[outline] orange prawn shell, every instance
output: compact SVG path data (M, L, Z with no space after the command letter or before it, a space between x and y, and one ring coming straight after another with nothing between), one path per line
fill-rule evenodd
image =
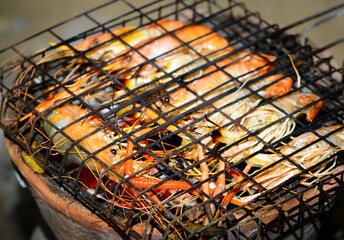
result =
M218 66L211 66L205 70L204 74L210 74L188 84L188 88L197 93L199 96L212 91L219 86L224 85L229 89L233 85L237 85L236 80L231 80L231 77L238 78L245 78L240 80L242 82L249 80L253 76L259 75L264 73L273 67L273 65L269 65L267 60L255 54L251 54L246 51L242 51L235 56L243 58L237 62L230 59L225 59L215 64ZM283 95L289 91L293 83L292 79L281 74L276 74L271 76L266 77L265 80L267 83L276 82L266 88L266 98L270 98ZM169 95L170 100L168 105L177 107L184 103L195 99L195 94L185 88L181 88ZM264 54L264 57L271 61L275 59L275 57ZM222 87L218 89L225 89ZM217 69L223 67L223 69Z
M92 47L100 44L107 41L111 40L115 40L117 39L113 36L118 36L123 35L124 38L128 38L128 36L125 36L124 34L129 32L132 31L138 27L132 26L127 26L125 27L117 28L111 31L111 33L108 32L94 36L86 38L84 41L74 47L79 50L84 51ZM186 24L173 20L162 19L162 20L157 21L157 23L150 24L144 27L144 28L153 32L154 31L161 32L164 30L160 28L162 27L168 31L170 31L183 26Z
M170 22L161 25L169 32L165 35L148 39L134 46L135 50L114 61L105 68L108 69L116 69L129 68L140 64L144 62L148 59L151 59L169 52L184 51L190 51L190 47L194 49L198 52L205 51L209 53L228 47L229 44L227 40L218 34L203 26L199 25L193 25L187 26L174 22ZM184 42L188 46L182 46ZM123 51L120 55L125 53ZM233 48L229 47L228 50Z
M81 117L89 113L88 111L77 106L69 104L54 110L48 120L57 125L62 121L65 121L69 126L64 129L63 133L67 135L75 141L82 139L79 144L91 153L93 153L110 144L112 140L107 135L104 130L97 130L101 124L101 120L93 116L89 117L90 118L80 120ZM100 173L109 167L120 161L123 158L124 154L122 150L116 150L116 154L112 153L113 146L110 146L95 154L95 158L90 157L86 161L85 165L92 170ZM70 145L70 142L66 138L57 142L54 136L53 142L54 140L55 147L59 152L63 152L63 149L68 147L63 147L62 144ZM73 151L80 155L80 162L86 157L76 145L68 151ZM113 168L118 173L122 174L125 166L121 164ZM109 170L108 175L114 175L117 180L118 177L110 172ZM99 163L100 160L103 164Z
M76 49L82 51L84 51L92 47L100 44L109 40L114 39L114 35L121 35L134 29L136 28L133 26L127 26L129 27L124 27L112 30L112 34L107 32L107 33L100 34L96 36L89 37L87 38L79 44L75 46Z

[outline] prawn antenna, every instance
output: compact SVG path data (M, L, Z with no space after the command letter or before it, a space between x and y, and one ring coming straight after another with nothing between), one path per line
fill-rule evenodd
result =
M297 87L300 88L301 84L301 78L299 73L296 67L292 57L289 53L288 56L289 57L293 68L297 77Z

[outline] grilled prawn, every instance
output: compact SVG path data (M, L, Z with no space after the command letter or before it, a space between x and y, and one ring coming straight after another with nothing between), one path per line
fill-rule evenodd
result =
M264 146L260 139L264 140L267 143L272 143L292 133L295 128L295 123L294 119L306 114L308 122L313 120L324 105L324 101L319 100L318 96L314 94L304 94L297 92L286 96L273 102L273 104L262 105L255 110L241 118L239 122L240 126L233 124L218 130L217 134L213 134L213 138L225 144L230 145L246 136L251 132L257 132L257 137L252 137L245 141L240 143L234 147L229 149L222 153L222 156L229 157L229 161L234 162L238 161L243 158L243 157L258 151ZM286 115L293 115L293 117L286 117ZM235 117L231 119L238 120ZM271 127L267 125L272 124Z
M282 184L292 177L293 177L305 170L314 166L319 165L301 175L301 184L308 185L322 177L332 172L335 166L336 158L330 158L344 147L344 132L343 126L337 125L317 129L315 133L307 132L297 137L287 144L279 148L277 153L260 153L246 160L247 165L243 171L246 175L253 175L254 181L258 183L267 190L272 189ZM246 189L250 192L253 190L262 190L251 181L246 181L241 184L237 183L246 179L242 176L238 175L233 183L237 185L224 195L221 204L226 207L234 199L236 204L242 204L259 196L261 192L242 198L235 197L235 194ZM252 166L260 168L249 174ZM322 136L327 140L319 140ZM222 183L224 189L226 185ZM329 161L325 161L328 157ZM229 186L233 186L232 182ZM334 143L329 145L329 142ZM276 164L273 166L269 165Z
M224 48L226 53L232 50L227 41L215 32L213 32L209 29L200 25L193 25L187 26L179 21L161 20L142 30L147 34L142 34L148 39L144 40L140 38L137 40L133 40L136 31L142 31L138 29L123 37L127 37L130 44L123 44L122 40L113 40L108 46L111 50L100 47L93 51L99 50L97 54L91 50L90 54L95 54L89 57L99 58L99 55L106 56L111 55L122 56L103 64L103 69L107 70L111 73L122 71L119 75L120 79L127 88L132 89L157 78L161 75L153 64L144 62L148 59L153 59L160 56L156 63L168 72L171 72L196 59L196 55L205 52L210 54ZM108 78L98 69L90 71L77 73L67 78L63 82L72 82L65 85L70 91L77 94L82 93L88 89L93 88L97 84L100 88L99 80ZM70 98L69 91L63 90L35 108L39 112L45 111L56 102ZM80 49L84 49L93 42L106 42L108 35L101 35L86 40L75 48ZM188 43L192 48L184 47L183 42ZM138 71L137 67L139 67L139 76L131 77ZM42 59L40 63L50 61L47 59ZM96 78L94 86L90 80ZM189 68L193 68L199 63L195 63ZM137 50L130 50L129 45ZM28 114L24 119L33 114ZM127 31L122 29L116 31ZM142 67L138 65L145 63ZM180 69L179 74L184 71ZM136 68L128 71L132 67ZM107 81L107 85L112 84ZM167 29L168 33L163 29ZM140 42L135 44L138 40Z
M325 101L319 101L319 97L314 94L304 94L297 92L272 102L273 104L262 105L255 110L248 114L249 107L240 102L233 105L224 110L228 114L228 118L222 117L221 123L232 121L238 121L241 125L233 124L221 128L213 133L212 137L215 142L221 142L230 147L221 153L222 157L226 158L228 162L237 162L254 153L262 149L265 143L272 143L290 134L294 131L295 127L294 119L290 117L286 117L286 114L290 115L294 113L294 117L298 117L305 114L307 115L307 120L312 121L323 106ZM218 171L222 173L218 176L217 183L217 187L214 192L214 195L218 194L221 190L225 188L226 183L225 176L225 162L219 159ZM227 194L222 203L225 207L231 201L234 196L233 194ZM250 132L256 132L255 136L253 136L245 140L241 141ZM245 169L246 173L251 169L251 164ZM217 112L213 118L217 115L217 122L221 116ZM241 101L247 101L251 96Z
M191 80L187 87L188 88L180 88L172 92L168 97L168 103L158 103L159 109L166 113L172 112L172 116L178 112L172 110L176 108L180 108L179 111L185 111L193 107L202 102L202 101L198 96L204 97L206 100L212 99L231 90L235 87L242 86L248 81L265 73L273 68L273 66L269 64L269 62L258 55L246 52L238 54L241 55L246 54L246 57L234 60L228 58L215 64L218 66L212 66L203 72L205 76L195 80ZM289 91L293 82L291 78L282 76L280 73L263 79L254 84L254 88L259 89L266 85L270 85L261 91L264 97L269 98L283 95ZM218 107L229 102L227 98L231 98L233 94L229 95L214 103ZM265 55L265 57L270 59L271 61L275 59L273 56ZM218 67L224 70L217 70ZM238 96L241 94L234 93Z
M150 66L154 69L156 67L147 60L155 61L158 58L170 56L178 52L183 52L199 53L203 52L211 53L220 50L231 51L233 48L229 46L228 41L217 33L201 25L189 25L176 30L176 31L145 41L134 46L135 50L132 51L106 65L104 68L111 71L120 70L126 70L137 71L139 67L143 64Z
M43 127L48 136L54 144L53 149L64 155L78 165L82 165L102 176L106 175L115 182L119 182L125 178L130 177L129 181L137 187L146 189L154 186L156 190L172 189L177 190L188 190L191 186L187 182L169 180L163 183L158 179L147 178L143 176L136 176L135 172L141 169L133 166L134 162L132 158L134 147L133 143L129 140L125 145L119 142L121 135L117 134L110 130L99 130L99 127L104 123L94 115L90 115L88 111L72 104L67 104L52 111L46 115L47 121L43 121ZM128 133L134 128L131 126L122 129ZM141 135L143 131L136 133ZM144 132L150 131L145 128ZM73 142L79 143L74 145ZM149 164L148 160L145 165Z
M105 33L87 38L82 42L80 44L73 47L75 50L67 46L63 45L57 48L57 50L45 58L40 61L42 62L46 62L67 57L72 57L72 61L75 63L83 63L87 60L81 56L77 56L75 51L85 52L85 57L97 62L99 61L106 62L111 60L123 53L130 51L131 47L136 45L149 39L155 38L165 33L185 26L185 24L181 22L172 20L163 19L140 28L132 26L117 28L111 31L111 33Z
M309 171L307 171L301 175L302 179L301 183L306 185L311 184L308 180L314 179L316 180L330 173L335 166L335 158L330 157L342 149L344 146L344 131L343 126L336 125L334 126L324 127L315 131L315 133L309 132L303 134L297 137L287 144L279 148L280 153L275 153L259 154L252 158L247 160L248 163L261 168L268 168L252 178L267 189L271 189L279 185L294 176L300 173L306 169L310 168L320 163L320 165ZM245 189L251 187L255 187L252 182L246 182L240 189ZM271 164L276 162L280 162L272 167L267 167ZM327 140L318 140L323 137ZM283 159L284 156L291 160ZM325 161L328 157L329 161Z

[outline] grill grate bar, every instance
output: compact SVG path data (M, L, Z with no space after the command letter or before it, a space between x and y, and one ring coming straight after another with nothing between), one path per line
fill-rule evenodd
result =
M282 28L281 30L285 31L293 28L297 27L297 26L310 21L316 19L325 15L329 13L337 10L344 7L344 4L340 4L338 5L333 7L325 10L321 12L315 14L307 17L303 19L299 20L294 23L288 25Z

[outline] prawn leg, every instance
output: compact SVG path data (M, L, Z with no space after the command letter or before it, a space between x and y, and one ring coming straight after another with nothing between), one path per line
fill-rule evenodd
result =
M178 181L170 180L164 182L163 180L155 179L150 179L142 177L132 177L129 181L137 187L144 189L146 189L154 186L157 185L157 186L153 188L157 191L166 190L189 190L191 187L191 185L187 183L182 181ZM131 157L130 159L126 160L125 165L124 177L128 177L134 174L133 165L133 161ZM134 146L132 142L128 140L127 143L127 150L125 156L126 157L130 156L133 152L133 148ZM199 193L195 190L189 191L195 195L199 195Z
M236 193L240 191L242 189L242 185L235 185L234 188L229 191L222 200L221 203L221 204L225 209L228 205L228 204L232 202L234 204L241 204L241 202L237 201L236 197L234 202L231 201L234 199ZM247 175L249 171L250 171L252 166L251 164L247 164L244 170L243 169L243 173ZM244 180L245 177L242 175L240 175L234 182L233 184L236 184L243 180ZM217 218L220 213L220 210L218 210L215 215L215 219Z

